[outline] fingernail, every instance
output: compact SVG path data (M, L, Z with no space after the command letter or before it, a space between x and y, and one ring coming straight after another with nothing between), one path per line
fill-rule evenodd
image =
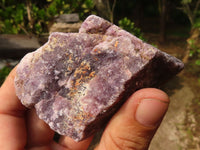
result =
M152 99L143 99L139 105L136 111L136 117L135 115L137 121L141 124L145 126L154 126L158 124L161 120L166 112L168 107L168 102L160 100Z

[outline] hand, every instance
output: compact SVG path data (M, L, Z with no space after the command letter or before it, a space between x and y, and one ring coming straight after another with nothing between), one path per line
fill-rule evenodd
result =
M54 131L51 130L48 125L38 118L36 114L34 109L29 110L24 107L20 102L16 96L14 86L15 69L13 69L0 89L0 150L21 150L25 149L32 150L86 150L88 147L93 137L91 137L78 143L72 140L71 138L63 136L60 139L58 143L53 141ZM163 92L157 89L147 88L148 89L143 89L136 92L131 96L121 108L112 118L108 124L102 136L101 140L99 144L95 150L147 150L152 138L155 133L161 122L163 117L167 110L169 102L168 96Z

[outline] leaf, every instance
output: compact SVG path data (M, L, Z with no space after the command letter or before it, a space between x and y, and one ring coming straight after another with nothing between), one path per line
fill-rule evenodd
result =
M198 78L198 82L200 85L200 78Z
M199 66L200 66L200 59L199 59L195 61L195 64Z
M192 2L192 0L182 0L181 3L184 4L188 4Z
M129 19L126 17L118 21L118 23L119 27L120 27L136 36L139 38L143 40L146 40L143 38L143 34L142 34L140 29L134 26L134 22L133 22Z
M193 26L195 28L200 28L200 18L196 18Z
M189 55L191 58L193 56L195 52L192 50L190 50Z

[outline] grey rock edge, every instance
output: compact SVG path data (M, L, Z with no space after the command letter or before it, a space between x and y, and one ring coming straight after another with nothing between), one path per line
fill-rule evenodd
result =
M22 59L17 68L17 74L15 80L16 93L23 105L30 108L35 106L39 118L43 119L52 129L62 135L68 136L77 141L81 141L93 134L104 125L109 119L120 107L132 93L139 89L147 87L157 87L175 75L182 70L184 66L182 62L176 58L167 54L148 44L122 29L99 17L91 15L82 24L79 33L52 33L49 38L48 42L34 52L28 54Z
M37 38L33 36L34 37L30 37L26 35L12 35L0 34L0 60L5 59L3 58L9 59L7 58L17 59L21 58L27 53L33 51L38 48L40 47L40 43L39 43Z

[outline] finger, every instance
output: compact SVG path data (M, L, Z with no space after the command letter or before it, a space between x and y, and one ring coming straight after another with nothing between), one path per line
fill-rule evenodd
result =
M77 142L70 138L65 136L62 136L59 141L59 144L63 146L64 147L65 147L70 150L87 150L92 140L93 136L90 137L82 141L78 142Z
M15 73L16 68L11 71L11 72L3 84L0 89L0 138L0 149L24 149L24 147L26 143L26 130L25 121L24 117L26 108L22 106L22 105L15 94L14 81L14 79L16 72Z
M168 108L169 99L167 95L163 92L157 89L147 88L149 89L144 89L140 90L133 94L117 113L113 117L110 121L103 134L100 143L95 150L103 150L107 149L111 150L122 149L143 150L147 150L151 140Z
M53 143L54 131L50 129L50 128L43 120L39 119L36 113L35 109L30 109L32 110L29 110L26 117L27 129L27 143L26 148L41 147L47 145L49 145L52 141Z

